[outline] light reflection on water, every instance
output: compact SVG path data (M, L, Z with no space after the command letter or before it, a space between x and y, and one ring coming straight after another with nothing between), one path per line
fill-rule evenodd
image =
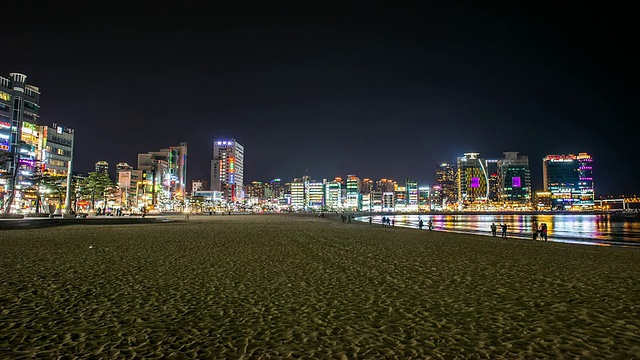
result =
M577 214L533 215L445 215L441 214L397 215L373 215L373 223L380 225L383 216L395 219L395 225L416 228L420 219L424 222L423 230L427 231L427 221L432 220L435 231L448 231L491 235L490 228L492 222L498 226L498 237L500 233L500 224L506 223L508 227L508 236L512 237L532 239L532 222L536 220L538 224L547 223L549 241L574 242L604 245L619 245L640 246L640 218L617 218L610 215ZM356 218L361 221L368 221L368 216Z

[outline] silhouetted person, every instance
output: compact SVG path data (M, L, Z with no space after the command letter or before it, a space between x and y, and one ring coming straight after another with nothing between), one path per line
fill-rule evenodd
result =
M423 225L423 220L421 219L420 218L419 223L418 225L420 230L422 229L424 224Z
M433 229L433 224L431 220L429 220L428 223L428 227L429 231L432 231Z
M491 232L494 237L497 235L497 227L494 222L493 224L492 222L490 229L491 227Z
M532 224L532 236L534 241L536 241L538 237L538 233L539 231L537 221L534 220Z
M369 220L369 225L373 224L372 223L372 218L370 215Z
M547 241L547 225L546 223L542 223L541 228L541 240L544 239L544 241Z
M502 236L502 238L506 238L507 236L507 224L505 223L503 224L501 224Z

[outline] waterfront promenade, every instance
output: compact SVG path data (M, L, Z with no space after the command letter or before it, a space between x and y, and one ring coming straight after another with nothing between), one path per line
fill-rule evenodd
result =
M73 225L35 229L3 230L0 234L0 358L78 356L111 357L195 357L214 358L265 357L280 358L293 357L404 358L508 358L565 357L587 359L640 357L640 323L638 291L640 287L640 251L636 249L503 240L489 237L377 226L359 222L341 223L339 215L327 214L323 219L312 215L283 214L275 215L194 216L188 221L150 222L131 224Z

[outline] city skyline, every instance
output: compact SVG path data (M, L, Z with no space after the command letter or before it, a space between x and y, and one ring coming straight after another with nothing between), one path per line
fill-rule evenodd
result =
M640 169L627 167L624 154L633 154L632 99L637 98L628 74L631 57L620 33L624 26L606 11L554 7L548 14L540 8L511 6L500 10L471 4L442 5L387 9L376 5L361 9L349 4L340 9L321 8L259 9L241 13L229 8L217 15L187 6L168 27L163 21L175 10L153 5L144 21L125 16L114 18L82 13L83 9L59 16L38 4L31 14L33 26L26 30L10 25L7 30L15 55L0 59L1 73L22 72L41 90L41 124L57 123L76 130L75 170L89 173L97 160L135 164L137 154L180 142L189 143L188 180L209 179L212 144L215 138L234 138L246 147L245 182L277 178L292 179L308 173L317 178L357 174L363 178L415 179L420 183L435 184L435 163L452 162L463 153L476 152L490 158L512 150L529 157L533 190L542 189L542 160L546 155L586 152L593 155L596 195L634 194Z

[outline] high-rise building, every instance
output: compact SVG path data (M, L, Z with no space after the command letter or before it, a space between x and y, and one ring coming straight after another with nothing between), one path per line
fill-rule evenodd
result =
M530 206L532 198L530 172L528 156L518 155L518 152L504 152L505 157L498 160L498 197L501 202L516 206Z
M394 192L397 185L398 184L394 181L390 179L382 179L376 182L376 189L374 190L381 192Z
M296 210L302 209L303 210L307 209L308 204L308 200L307 179L303 178L294 178L293 182L291 182L290 186L291 202L291 206Z
M308 207L316 210L324 208L325 204L324 197L324 184L325 183L311 180L308 183Z
M107 161L102 160L95 163L95 172L104 173L104 174L108 174L109 165Z
M141 170L135 170L130 167L123 167L117 174L117 185L121 192L121 206L125 209L138 208L143 205L142 199L144 194L143 171Z
M51 127L44 125L39 127L39 131L41 135L38 148L40 153L38 158L42 161L40 165L43 171L53 175L66 175L68 172L69 162L72 161L74 141L74 130L69 128L65 128L54 123Z
M330 210L339 210L342 206L342 201L341 194L342 182L340 178L336 178L333 180L325 183L325 206Z
M246 186L245 194L245 198L247 197L258 200L262 200L265 196L265 187L263 183L259 181L254 181L252 182Z
M431 204L430 187L428 186L422 186L418 188L418 200L419 210L424 211L430 211L431 209Z
M116 172L119 173L123 171L128 171L132 169L132 168L128 163L124 162L121 162L116 165Z
M457 162L457 171L458 205L460 209L472 206L479 206L483 204L488 200L489 194L489 179L487 171L486 161L478 157L479 153L465 153L463 157L458 157Z
M407 201L408 203L407 196L407 192L406 187L402 186L397 186L395 191L394 192L394 202L395 210L400 211L406 211L407 209Z
M373 180L369 179L365 179L362 181L361 188L361 193L364 194L368 194L374 191L374 184Z
M0 75L0 175L6 175L0 177L0 190L9 196L2 196L2 202L0 206L7 211L16 203L21 202L24 189L33 186L33 181L29 179L35 172L38 165L37 161L39 137L37 125L39 116L39 106L40 95L39 88L26 83L26 75L18 73L10 73L8 78Z
M214 140L213 159L211 163L211 190L221 191L225 200L228 202L242 201L243 197L244 147L233 139L229 140Z
M351 210L360 210L361 198L361 180L357 176L353 175L347 175L346 184L346 202L345 206Z
M414 181L408 178L407 177L405 186L406 192L406 203L408 211L417 211L419 202L418 185L417 181Z
M282 184L281 178L277 178L270 181L268 186L269 186L270 194L269 199L274 200L281 198L284 194L284 188Z
M586 153L580 153L577 155L572 154L552 155L547 155L543 160L543 173L544 191L551 193L551 202L552 210L588 210L593 209L594 203L594 189L592 161L591 156Z
M172 166L174 172L172 176L174 183L175 193L182 197L183 197L187 190L186 183L187 185L187 143L182 141L179 145L175 146L170 146L169 149L174 157L172 160L175 165Z
M158 206L162 197L163 201L170 198L171 193L170 182L170 168L171 164L167 160L165 156L155 157L153 153L148 153L144 154L138 154L138 170L142 170L142 192L145 198L142 205L145 207L150 206L154 208Z
M430 200L430 206L431 210L435 210L440 211L448 209L444 201L443 193L442 192L442 188L440 184L435 184L430 187L430 194L429 192Z
M439 163L436 168L436 178L437 182L441 187L443 196L443 200L448 204L453 204L457 203L458 193L457 194L456 172L456 168L455 164L445 163Z

